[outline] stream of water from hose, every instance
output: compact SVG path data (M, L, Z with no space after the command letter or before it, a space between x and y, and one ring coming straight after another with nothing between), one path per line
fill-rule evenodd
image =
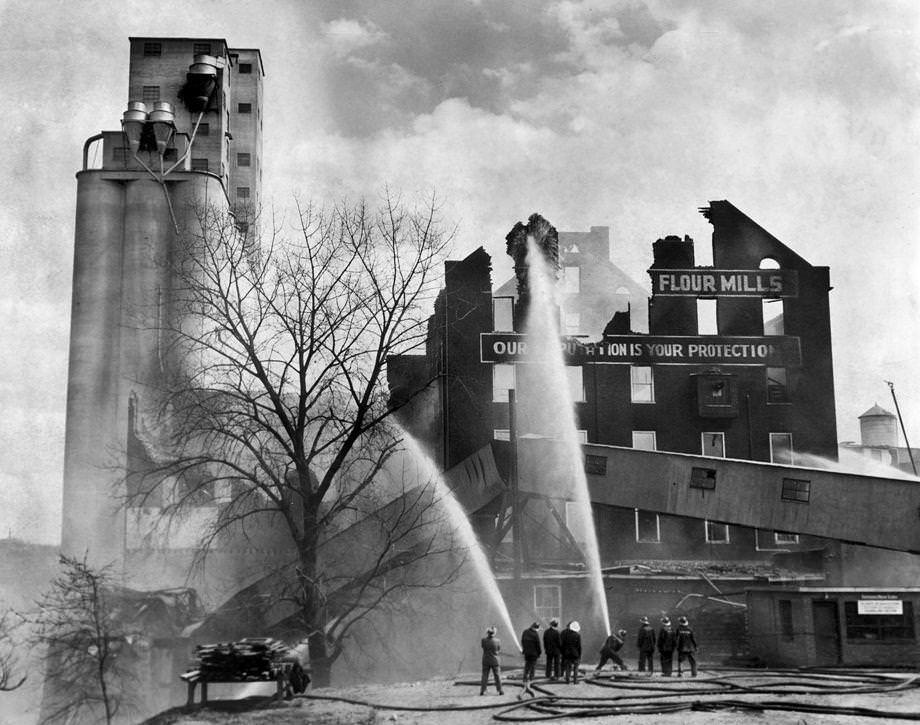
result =
M529 350L534 351L538 359L523 364L528 366L527 374L532 379L531 390L518 390L519 399L528 394L540 396L540 405L524 405L538 420L519 420L519 429L530 424L537 435L546 435L561 441L564 469L572 482L571 492L585 530L583 538L584 553L592 592L607 635L610 634L610 616L601 571L599 550L583 462L583 453L576 423L575 409L562 349L555 279L548 262L533 239L529 237L527 255L530 298L524 332L527 336ZM549 482L548 489L556 488L560 482Z

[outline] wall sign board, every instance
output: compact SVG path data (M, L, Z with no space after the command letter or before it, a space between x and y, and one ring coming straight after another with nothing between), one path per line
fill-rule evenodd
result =
M560 343L567 365L580 365L585 363L707 365L753 365L779 367L801 367L800 338L792 336L669 336L621 335L605 337L602 341L584 342L575 338L561 338ZM481 361L485 363L527 363L541 360L540 351L532 349L526 336L518 333L481 333Z
M798 278L796 270L739 270L705 269L649 269L647 273L651 276L653 296L732 297L790 298L798 296Z

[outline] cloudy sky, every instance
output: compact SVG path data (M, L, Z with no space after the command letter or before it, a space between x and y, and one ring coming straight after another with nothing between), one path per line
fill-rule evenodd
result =
M894 380L912 443L920 445L918 192L920 188L919 5L914 0L658 1L416 0L290 0L274 2L97 0L13 2L0 2L0 78L7 143L0 145L0 321L4 365L0 374L0 534L54 543L58 539L75 194L83 141L101 130L117 129L127 98L128 36L223 36L231 46L261 48L266 70L264 168L269 202L282 211L295 192L318 201L377 194L385 183L409 194L438 192L447 218L457 224L456 258L483 244L495 259L497 282L508 276L503 237L514 223L537 210L563 231L610 226L614 260L644 284L653 240L668 234L688 234L696 240L698 263L708 263L711 228L696 210L712 199L727 199L814 264L830 266L839 438L858 439L857 417L875 402L893 408L885 380Z

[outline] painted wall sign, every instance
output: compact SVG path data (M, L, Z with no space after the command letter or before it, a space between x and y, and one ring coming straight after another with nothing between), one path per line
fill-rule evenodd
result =
M779 367L801 367L800 338L791 336L665 336L623 335L607 337L598 342L584 342L574 338L561 338L560 343L567 364L574 365L587 363L700 365L705 364L732 365L755 365ZM481 361L487 363L533 362L538 352L531 349L526 336L520 333L481 333Z
M798 279L796 270L729 270L697 268L699 269L649 269L647 273L651 276L653 296L735 297L762 297L769 298L798 297Z
M857 602L857 612L861 615L903 615L903 601L895 599L862 599Z

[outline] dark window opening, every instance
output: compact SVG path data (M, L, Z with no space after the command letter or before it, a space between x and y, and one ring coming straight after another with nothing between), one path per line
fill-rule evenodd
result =
M659 518L657 513L645 511L636 510L636 539L638 543L660 543L660 537Z
M792 600L777 600L780 630L781 636L785 639L793 639L794 635L792 606Z
M210 43L194 43L193 48L193 55L211 55L211 49L212 47Z
M203 123L199 123L197 133L200 136L210 136L210 124L202 122Z
M238 113L243 114L252 114L252 103L238 103Z
M716 479L717 473L715 469L710 469L693 467L691 471L690 487L694 488L714 490L716 486Z
M243 167L247 167L251 165L251 157L250 153L237 153L237 165Z
M766 375L767 403L785 403L789 402L787 375L786 368L766 367Z
M781 497L783 500L808 503L810 498L810 481L804 480L783 478Z
M250 187L238 187L236 192L237 198L244 199L248 199L250 196Z
M857 601L844 601L846 628L846 637L850 640L875 641L898 640L914 640L915 636L912 602L908 601L901 602L902 614L860 614Z
M194 171L208 171L209 167L208 158L192 158L191 163L191 169Z
M585 472L592 475L606 475L607 471L607 457L594 455L586 454L585 459Z
M252 74L252 63L240 63L238 67L240 74Z
M162 44L157 42L145 42L143 48L143 55L146 57L154 57L161 56L162 50Z
M164 151L163 157L164 161L175 161L178 159L177 148L169 148Z

